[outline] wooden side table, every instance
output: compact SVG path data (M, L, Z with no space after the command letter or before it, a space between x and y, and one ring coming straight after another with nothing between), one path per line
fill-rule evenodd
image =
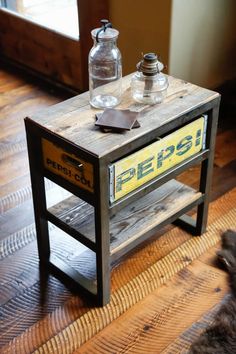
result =
M140 112L138 117L141 127L121 133L105 133L95 126L95 115L98 111L89 106L88 93L82 94L25 119L32 186L39 257L43 269L57 269L79 287L95 297L99 305L104 305L110 301L110 271L112 263L152 235L160 228L175 221L194 235L200 235L206 230L210 188L212 176L213 159L220 95L207 89L170 77L167 97L162 104L150 106L134 103L130 93L130 75L123 79L123 100L118 109L128 109ZM89 280L61 258L54 255L50 248L48 222L52 223L84 245L94 253L96 260L96 280ZM45 186L45 177L74 195L51 207L47 206ZM197 164L201 164L199 190L195 190L174 180L181 172ZM190 210L197 205L197 216L194 220L185 214Z

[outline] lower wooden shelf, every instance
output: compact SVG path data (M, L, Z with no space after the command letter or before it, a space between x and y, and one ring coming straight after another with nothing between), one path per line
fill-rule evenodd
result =
M148 234L154 233L156 227L166 221L167 224L171 222L171 218L179 213L187 207L200 199L202 195L202 193L196 191L190 187L183 184L175 180L171 180L135 202L133 202L118 212L110 221L110 234L111 244L110 251L112 255L118 252L120 253L124 253L124 249L128 248L128 246Z
M149 235L152 231L166 220L168 224L173 216L181 214L181 211L186 209L186 207L191 206L201 198L202 194L187 186L175 180L171 180L160 187L134 202L126 206L115 215L110 218L109 236L110 238L110 256L115 259L115 254L123 255L128 250L132 248L132 244L138 244L145 235ZM77 197L73 196L48 209L48 212L54 216L54 223L56 224L55 220L59 219L58 224L63 225L63 229L70 234L72 229L75 230L94 243L95 243L95 234L94 211L93 207ZM80 240L79 235L76 239Z

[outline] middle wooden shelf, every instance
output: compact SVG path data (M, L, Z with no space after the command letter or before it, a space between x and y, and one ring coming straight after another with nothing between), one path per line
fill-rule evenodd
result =
M173 221L185 212L191 209L202 201L203 195L192 188L175 180L170 180L158 188L144 196L136 201L131 203L110 217L109 224L110 254L112 261L118 258L149 237L158 228ZM47 213L48 220L61 228L70 235L91 249L95 251L95 234L94 207L77 197L73 195L68 198L49 208Z

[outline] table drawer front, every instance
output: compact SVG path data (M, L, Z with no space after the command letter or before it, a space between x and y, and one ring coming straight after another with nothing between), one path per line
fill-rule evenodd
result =
M113 202L124 196L164 172L187 159L193 155L199 152L204 148L205 142L206 123L207 117L203 116L194 121L138 151L118 161L110 166L110 202Z
M83 189L93 193L94 191L94 177L93 165L90 163L73 154L66 151L59 146L44 138L42 140L43 160L45 168L53 173L62 177L68 181L74 184Z

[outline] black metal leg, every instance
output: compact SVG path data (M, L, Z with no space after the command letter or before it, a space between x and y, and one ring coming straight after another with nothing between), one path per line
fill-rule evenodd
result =
M197 211L197 215L196 220L187 215L183 215L174 223L190 232L194 235L201 235L206 231L208 212L210 197L210 191L213 171L215 140L217 129L218 115L219 107L219 103L217 103L212 110L208 112L207 130L206 141L206 148L210 150L208 158L201 163L201 170L199 190L203 195L203 202L198 205Z
M109 184L108 181L108 172L106 166L99 166L101 167L96 169L96 176L95 180L97 181L97 203L95 206L95 219L96 241L96 256L97 278L97 287L98 305L103 306L109 302L110 298L110 252L109 229L109 220L108 197L107 189Z
M48 221L44 218L46 207L46 200L44 179L43 175L42 166L41 142L40 138L36 135L34 133L29 123L25 122L26 126L27 142L28 148L28 152L30 168L31 179L34 210L37 239L39 258L41 263L47 263L49 260L50 252L50 248L48 226Z
M208 209L210 200L210 193L213 171L214 157L215 145L215 141L217 129L218 117L219 108L219 104L214 106L212 110L208 113L208 124L206 140L206 148L209 148L210 153L208 159L202 162L199 191L204 195L204 202L198 206L196 222L196 234L200 235L206 231L208 213Z
M200 190L204 195L204 202L199 205L197 210L196 225L196 234L199 235L203 234L206 230L208 213L209 202L210 182L212 173L212 169L213 167L209 160L209 159L202 163L202 169L200 186Z
M184 214L176 220L175 220L173 224L182 228L193 235L196 235L196 220L193 219L193 218L186 214Z

